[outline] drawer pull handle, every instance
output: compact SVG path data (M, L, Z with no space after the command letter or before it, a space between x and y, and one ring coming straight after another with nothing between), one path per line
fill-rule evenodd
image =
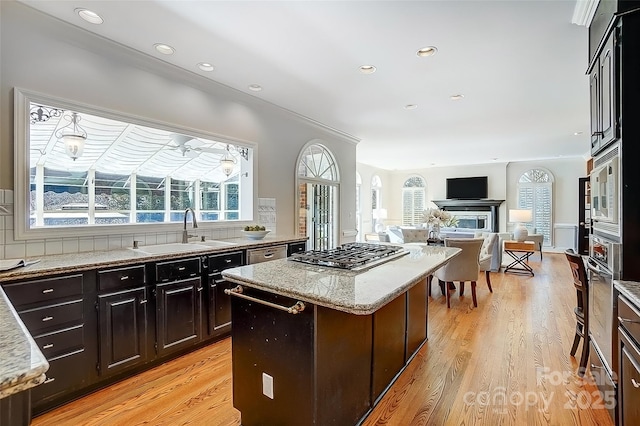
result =
M243 294L244 288L239 285L234 288L230 289L225 289L224 293L228 295L237 297L281 310L294 315L304 311L305 305L302 301L298 301L293 305L289 307L283 306L267 301Z
M47 344L43 346L43 349L49 349L54 347L54 344L53 344L49 343L51 344Z
M143 304L145 304L149 301L146 299L142 299L140 302L141 306Z
M264 255L264 258L270 258L274 256L274 253L268 253Z
M46 289L42 290L42 293L45 294L51 293L55 290L52 288L48 288L50 289Z
M638 382L633 378L631 380L634 387L636 388L640 388L640 383Z
M51 320L55 317L51 316L46 316L48 317L43 317L42 320L42 322L46 322Z
M231 263L233 261L230 259L225 259L226 264L227 263Z
M42 383L45 384L50 383L56 380L55 379L54 377L53 377L51 377L47 379Z
M179 266L178 271L183 271L187 268L183 266L181 267L180 268Z
M122 281L130 279L129 278L129 276L124 276L120 277L121 282Z
M640 320L635 320L619 317L619 321L623 323L636 323L636 324L640 323Z
M196 291L200 292L204 289L201 287L200 287L196 289L198 290Z

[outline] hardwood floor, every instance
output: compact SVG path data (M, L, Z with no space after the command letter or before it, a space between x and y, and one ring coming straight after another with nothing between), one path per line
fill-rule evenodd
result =
M489 293L483 278L478 283L478 308L473 308L470 290L461 298L452 295L451 309L447 309L444 297L434 293L429 305L429 340L365 421L364 425L605 425L612 424L600 401L594 397L596 390L593 384L582 381L576 374L577 360L568 356L574 334L575 320L573 314L575 294L567 261L563 254L545 254L542 262L535 255L530 261L536 277L499 273L491 273L493 293ZM240 413L232 406L231 365L231 341L227 339L101 390L34 419L33 426L53 425L240 425Z

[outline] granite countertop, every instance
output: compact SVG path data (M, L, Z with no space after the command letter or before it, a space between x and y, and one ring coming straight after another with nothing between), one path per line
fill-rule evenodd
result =
M614 280L614 284L617 289L631 302L637 307L640 308L640 282L619 280Z
M45 379L45 372L49 369L49 364L22 322L0 286L0 399L30 388L42 383Z
M223 277L233 282L269 292L353 314L364 315L371 314L429 275L461 251L457 248L430 246L423 244L409 244L404 246L408 252L406 255L363 271L350 271L328 267L309 265L285 259L228 269L222 272Z
M306 241L308 237L284 236L269 236L261 240L250 240L246 238L237 238L218 240L232 245L214 246L202 248L204 243L194 241L184 245L186 247L193 247L193 250L181 250L177 252L158 254L149 254L144 252L145 245L136 250L131 248L103 251L44 256L38 257L40 262L24 267L17 268L4 272L0 272L0 282L21 279L31 279L58 273L68 273L88 270L105 267L124 266L142 262L167 260L194 255L198 255L229 252L241 249L250 249L302 241ZM177 242L169 245L179 245Z

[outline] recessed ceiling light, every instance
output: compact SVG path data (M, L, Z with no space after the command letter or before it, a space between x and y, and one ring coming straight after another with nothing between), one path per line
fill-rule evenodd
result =
M155 43L157 44L154 44L155 49L160 53L167 55L171 55L175 52L174 48L168 45L160 43Z
M95 24L101 24L104 22L103 18L98 15L97 13L87 9L81 8L76 8L75 11L82 19L90 23Z
M458 94L450 96L450 99L455 101L460 100L464 98L464 95L462 94Z
M364 74L371 74L375 72L376 71L376 67L372 65L363 65L359 67L360 72Z
M201 62L197 64L198 68L203 71L212 71L214 70L214 66L212 64L205 62Z
M435 46L428 46L420 49L416 52L417 56L421 57L425 57L432 56L436 54L438 50Z
M573 135L576 136L582 135L584 133L581 131L577 131L579 132L574 132Z
M404 106L405 109L410 110L416 109L418 106L415 104L408 104Z
M252 91L258 92L262 90L262 87L260 85L256 84L252 84L247 87Z

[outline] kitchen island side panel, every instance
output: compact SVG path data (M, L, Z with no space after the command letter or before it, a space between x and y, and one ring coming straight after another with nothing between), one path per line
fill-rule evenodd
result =
M316 394L316 425L355 425L372 407L370 390L372 375L372 315L356 315L318 306L316 310Z
M232 297L232 341L233 405L241 412L242 426L267 425L313 425L314 405L314 305L308 304L304 311L295 315L262 304ZM283 306L290 306L296 303L292 299L247 288L246 294ZM273 399L263 394L263 372L273 378Z

